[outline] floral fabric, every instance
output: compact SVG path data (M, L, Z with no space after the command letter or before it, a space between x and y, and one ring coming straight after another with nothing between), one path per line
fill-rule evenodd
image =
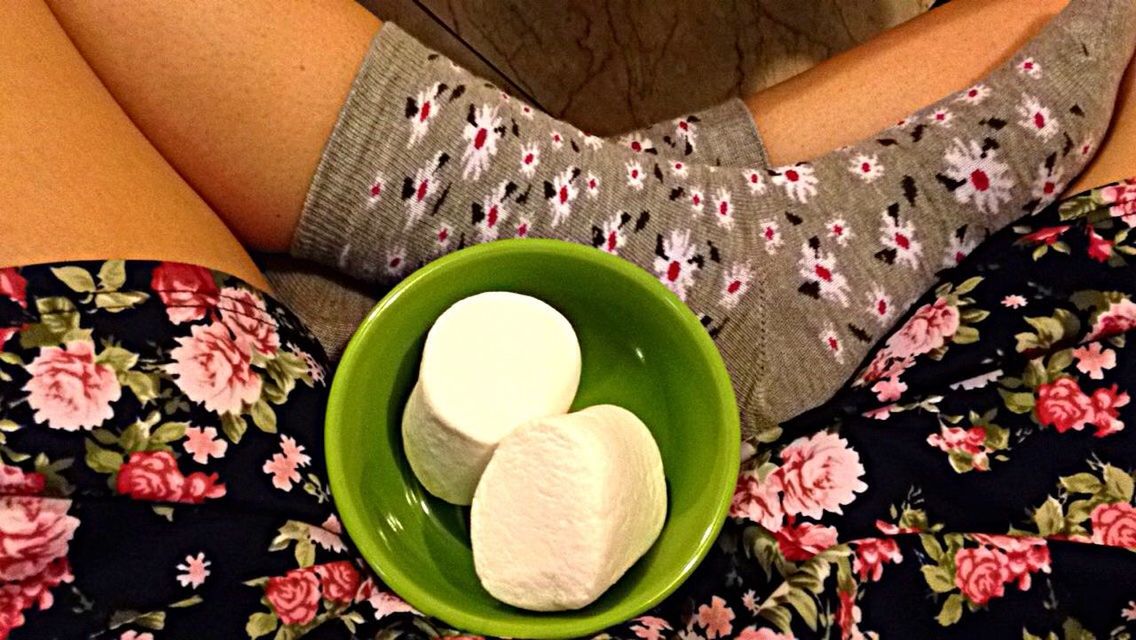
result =
M792 638L1125 638L1136 626L1136 514L1134 503L1136 359L1128 333L1136 327L1136 235L1136 180L1075 196L993 236L921 298L831 402L782 425L742 463L729 519L716 546L691 579L659 607L604 633L602 637L773 640ZM185 264L105 261L0 269L0 638L164 638L433 637L458 633L420 615L381 584L353 551L328 494L320 437L328 371L324 354L291 314L267 296L227 276Z

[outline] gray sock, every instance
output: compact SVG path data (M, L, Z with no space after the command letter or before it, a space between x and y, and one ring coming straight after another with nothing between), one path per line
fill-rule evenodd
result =
M672 168L666 155L594 138L510 99L388 24L382 29L358 76L315 177L293 245L293 255L316 260L368 281L394 281L441 254L475 243L513 237L551 237L590 244L633 261L655 275L700 315L722 351L737 392L747 436L827 400L848 378L874 342L937 276L991 231L1043 205L1083 168L1106 130L1119 80L1134 47L1136 12L1127 0L1075 0L1033 41L980 84L938 102L874 137L811 162L777 168L714 166L722 157ZM738 143L718 141L709 125L690 122L695 154L701 144L721 156ZM732 126L727 135L753 136L753 130Z

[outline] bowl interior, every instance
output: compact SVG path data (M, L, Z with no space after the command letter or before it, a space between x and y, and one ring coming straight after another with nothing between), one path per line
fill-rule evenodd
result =
M727 375L713 343L688 309L646 272L592 248L551 241L517 240L492 243L461 251L421 269L392 291L370 314L352 340L334 378L326 425L327 456L333 494L351 539L387 584L416 608L467 632L512 637L568 637L588 634L638 615L664 598L686 578L709 549L725 517L737 473L739 432L735 403ZM498 602L481 587L474 570L469 540L468 511L431 497L416 480L403 454L400 433L401 410L414 384L425 335L436 318L455 301L488 290L514 291L543 299L564 314L578 333L583 355L583 375L573 409L604 403L618 404L636 413L652 431L662 456L668 488L668 515L662 534L650 551L595 603L575 612L543 613L524 611Z

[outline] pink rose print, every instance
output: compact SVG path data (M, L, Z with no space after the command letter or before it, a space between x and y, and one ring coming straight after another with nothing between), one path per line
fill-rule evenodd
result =
M311 458L304 453L305 447L297 444L294 439L289 436L281 436L281 443L282 453L277 453L263 465L262 470L267 474L273 476L272 481L274 487L283 491L290 491L295 483L299 482L301 478L298 468L309 465Z
M198 472L185 476L179 471L175 457L169 451L156 451L154 452L135 452L131 454L129 460L120 467L117 475L116 488L119 493L137 500L176 502L195 504L202 502L206 499L223 497L226 492L225 487L217 482L218 476L214 473L208 475Z
M795 526L790 522L785 527L773 533L781 553L785 559L795 562L805 561L813 557L817 554L837 544L838 533L835 528L806 523Z
M1010 577L1008 569L1009 561L1005 554L999 550L986 547L964 548L958 551L955 559L957 570L955 583L965 597L976 605L983 606L993 598L1004 596L1004 586Z
M1037 390L1036 413L1039 424L1053 426L1060 434L1070 430L1081 430L1092 417L1092 403L1090 397L1083 393L1075 379L1064 377L1053 382L1040 385Z
M174 262L163 262L152 271L151 287L166 306L166 313L171 323L178 324L199 320L205 317L208 311L217 305L219 297L219 290L210 270L197 266Z
M218 438L217 428L211 427L200 428L196 427L187 427L185 439L183 446L186 452L192 455L194 461L199 464L207 464L210 457L217 458L223 458L228 448L228 444L225 440Z
M195 589L202 585L211 573L208 567L211 566L211 562L206 560L203 552L199 552L196 556L187 555L183 563L179 563L176 568L184 572L176 576L177 580L182 587L190 586Z
M974 426L967 429L959 427L950 427L942 426L939 434L931 434L927 439L928 444L937 448L946 453L959 452L972 456L974 470L985 471L989 469L988 453L990 452L985 445L986 431L982 426Z
M907 384L903 382L897 376L878 381L870 389L875 393L878 400L882 402L894 402L900 399L902 395L908 388Z
M320 579L321 590L323 598L335 603L348 604L352 602L360 586L360 575L354 566L349 561L338 561L313 567Z
M1084 342L1091 342L1103 338L1121 334L1131 330L1136 326L1136 304L1126 298L1116 302L1112 302L1107 309L1098 314L1090 334L1085 338Z
M855 543L855 556L853 562L853 571L857 573L861 581L877 581L881 579L883 571L883 565L890 562L898 564L902 562L902 555L895 540L888 538L866 538Z
M253 404L260 397L262 382L260 377L250 369L251 358L249 352L238 345L232 337L228 328L218 322L207 326L196 325L191 328L191 336L177 338L178 346L171 351L170 356L173 362L166 366L167 371L172 375L181 391L191 400L218 414L241 412L243 404Z
M319 526L313 525L309 525L308 537L312 542L317 544L323 549L335 552L342 552L347 551L341 537L342 531L342 527L336 516L332 514Z
M245 289L231 287L227 287L221 291L221 297L217 307L220 312L221 321L233 334L236 344L248 353L253 349L263 355L272 355L279 349L280 343L276 321L268 312L264 302L259 295Z
M27 309L26 292L26 281L14 267L0 269L0 295L14 302L23 309ZM20 331L22 327L14 326L12 327L0 327L0 348L4 345L6 341Z
M660 640L664 637L662 632L672 629L671 625L665 620L661 618L650 616L643 616L635 619L633 625L629 628L636 636L645 640Z
M1129 404L1130 396L1124 392L1118 392L1118 386L1114 384L1108 388L1100 388L1095 390L1090 398L1092 406L1092 415L1091 422L1097 429L1095 437L1105 437L1124 429L1124 424L1118 417L1118 409Z
M0 581L18 582L43 573L53 561L66 558L70 541L80 523L78 519L68 515L71 500L23 496L2 496L0 500L0 548L3 552L0 556Z
M1127 503L1100 504L1091 513L1092 541L1097 544L1132 549L1136 549L1136 508Z
M133 630L128 630L123 633L118 640L154 640L153 634L146 632L140 633Z
M855 590L841 590L839 593L839 607L836 616L835 621L841 632L841 640L850 640L855 637L858 637L860 633L858 626L861 619L861 610L855 602L855 598L856 594Z
M21 581L13 581L0 584L0 640L6 639L12 630L25 624L24 612L34 606L42 611L50 608L54 604L54 600L50 590L61 583L70 583L74 580L67 558L63 557L50 562L42 572Z
M1090 228L1088 232L1088 236L1089 242L1087 251L1087 255L1092 259L1102 263L1107 262L1113 254L1113 249L1114 243L1097 234L1094 229Z
M1102 203L1110 205L1109 209L1111 217L1121 217L1128 226L1133 226L1136 221L1136 179L1128 179L1121 183L1101 189L1099 192Z
M314 619L320 605L320 581L315 572L310 569L291 570L283 576L269 578L265 586L265 595L281 622L286 625L295 624L303 625Z
M778 530L782 526L783 514L779 492L783 489L779 473L775 471L768 474L764 480L759 480L757 470L750 470L739 473L735 492L731 503L730 516L736 518L747 518L772 531Z
M389 592L374 589L372 593L366 598L369 603L375 610L375 619L380 620L386 616L401 613L417 613L415 609L396 595Z
M1040 571L1046 573L1051 573L1051 558L1046 539L1041 538L1000 535L976 534L973 539L983 545L990 546L1005 555L1006 583L1017 581L1019 589L1024 591L1031 587L1031 574Z
M1046 227L1033 232L1022 237L1020 242L1036 245L1045 245L1050 246L1056 243L1066 231L1070 229L1072 225L1060 225L1058 226Z
M25 472L17 467L0 463L0 495L37 495L43 492L45 485L45 477L39 472Z
M735 614L730 607L725 606L725 600L717 596L713 596L709 605L704 604L699 607L696 619L697 624L706 629L706 638L711 639L718 637L726 638L732 631L731 621L735 618Z
M1073 355L1077 362L1076 369L1082 373L1088 374L1091 379L1100 380L1104 378L1104 371L1115 367L1117 363L1115 351L1104 347L1098 342L1094 342L1086 346L1074 349Z
M925 354L944 346L947 340L953 336L959 327L959 313L957 308L949 304L945 298L939 298L935 302L923 306L910 318L900 330L888 339L885 349L893 355L900 358Z
M779 633L767 628L757 629L753 626L749 626L744 629L735 636L736 640L795 640L792 636Z
M825 511L841 514L841 506L849 504L854 500L856 493L862 492L868 488L860 479L865 472L857 452L850 448L846 440L832 433L822 432L807 438L799 438L787 446L780 454L783 463L781 467L784 492L782 503L786 514L820 518Z
M24 387L29 404L35 411L34 418L39 423L45 423L48 427L68 431L94 428L115 414L110 405L121 397L121 388L113 368L108 365L95 363L94 344L88 340L78 340L65 343L62 347L42 347L38 356L26 367L31 378Z

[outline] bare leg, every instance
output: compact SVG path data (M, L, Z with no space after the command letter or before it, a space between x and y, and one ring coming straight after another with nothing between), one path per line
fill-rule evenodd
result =
M138 125L181 173L210 201L249 247L277 252L289 247L307 184L357 66L379 23L350 0L328 0L280 5L269 1L168 3L158 2L83 3L48 0L75 43ZM1065 4L1067 0L958 0L747 100L776 165L808 159L874 132L915 109L978 80L1033 35ZM1102 183L1136 170L1136 124L1119 126L1080 184ZM1136 100L1123 100L1116 120L1136 123Z
M267 284L234 236L133 125L69 41L47 7L39 0L0 1L0 94L5 98L0 113L0 135L4 151L0 156L0 204L3 208L3 240L0 244L0 266L101 258L160 259L195 263L232 273L260 287Z

